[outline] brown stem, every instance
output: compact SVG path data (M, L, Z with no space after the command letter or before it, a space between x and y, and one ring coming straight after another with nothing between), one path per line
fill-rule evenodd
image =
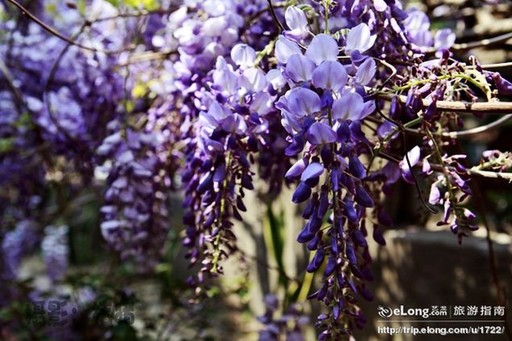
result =
M274 9L274 7L271 0L267 0L271 14L273 18L273 19L276 23L280 29L280 31L284 31L285 29L283 25L279 20Z
M22 5L15 0L6 0L16 7L25 15L38 25L51 34L69 44L89 51L95 52L99 52L104 53L109 55L116 54L120 53L127 50L111 51L92 47L84 45L76 41L69 37L67 37L54 28L50 26L44 22L36 16L30 12ZM89 25L93 22L87 21L83 25Z
M503 43L510 39L512 39L512 32L508 32L510 33L503 34L492 38L483 39L478 41L468 43L464 43L454 44L452 48L452 49L457 50L467 50L479 47L491 46L492 45Z
M0 59L0 74L3 74L7 85L12 95L12 98L18 112L21 116L22 109L25 105L24 98L23 100L23 95L19 89L14 85L14 79L6 64Z
M507 114L492 122L488 124L482 126L478 126L470 129L459 131L453 131L440 133L444 136L452 138L456 138L460 137L467 136L477 135L485 132L491 129L493 129L499 126L507 121L512 118L512 114Z
M512 102L478 102L448 101L436 101L436 109L442 111L446 111L464 113L462 112L471 113L500 114L512 113ZM407 99L407 96L379 92L376 95L377 98L390 101L396 96L401 103L406 103ZM421 107L426 108L433 102L423 98Z

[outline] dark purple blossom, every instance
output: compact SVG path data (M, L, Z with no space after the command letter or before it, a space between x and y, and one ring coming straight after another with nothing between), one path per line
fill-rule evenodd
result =
M495 84L498 91L500 95L507 96L508 96L512 95L512 83L506 79L502 77L499 73L495 72L497 73L492 73L492 77L491 75L492 80Z

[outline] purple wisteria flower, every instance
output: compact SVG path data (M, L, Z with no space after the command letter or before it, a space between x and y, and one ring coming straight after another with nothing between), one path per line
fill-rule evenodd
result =
M275 55L279 63L283 63L283 64L287 63L289 58L293 55L298 54L302 54L300 49L298 45L284 36L280 35L277 40L275 46Z
M256 54L253 48L245 44L236 44L232 49L230 55L234 63L239 66L243 68L249 67L253 66L256 58Z
M416 46L422 51L426 51L430 47L433 45L433 39L432 35L430 31L430 21L427 15L421 11L417 9L413 9L408 13L408 17L404 22L405 28L406 28L411 42Z
M315 64L308 58L301 54L297 53L290 56L286 64L287 64L285 69L283 73L285 73L286 77L297 83L310 81L313 75L313 72L315 68Z
M450 49L455 42L456 36L454 32L450 29L445 28L437 31L434 38L434 47L437 51Z
M348 77L344 66L339 63L340 62L327 60L314 69L312 76L312 83L315 87L338 92L347 84Z
M418 164L421 154L421 150L419 146L416 146L410 150L400 163L400 168L402 172L403 179L410 183L414 183L414 179L412 174L412 170L411 168Z
M338 44L336 42L330 35L324 34L320 34L315 36L312 40L305 53L306 58L307 57L317 65L318 65L325 61L336 61L338 56L339 50Z
M34 250L40 239L36 223L29 220L23 220L18 222L14 230L7 232L3 237L1 246L2 254L2 279L6 281L13 280L17 278L20 265L23 257Z
M456 234L460 243L467 234L478 229L476 215L468 208L462 204L471 194L471 190L468 183L469 179L465 167L458 161L465 158L465 155L453 155L451 156L443 155L443 161L446 166L446 172L437 176L436 180L432 183L428 200L431 205L442 205L443 209L443 216L437 225L448 225L453 233Z
M445 50L448 51L455 42L455 33L450 29L446 28L438 30L434 36L430 30L430 21L427 15L423 12L417 9L412 9L408 14L408 18L403 21L411 43L422 52L426 52L432 47L435 49L437 58L441 58Z
M503 77L498 73L496 72L492 73L487 71L486 75L495 85L499 94L504 96L508 96L512 95L512 82L511 82Z
M43 257L47 270L48 275L52 281L62 280L67 270L69 262L69 253L68 226L63 225L58 227L52 226L47 226L45 229L45 235L42 240L41 247L43 253Z
M303 332L303 327L309 323L309 318L304 313L299 304L289 306L280 317L276 317L279 306L279 301L277 297L273 295L266 295L264 299L265 305L265 313L261 316L258 317L258 321L266 327L259 332L259 341L271 341L278 340L284 337L290 341L301 341L305 340Z
M370 29L366 23L362 23L352 28L351 28L347 36L345 50L347 54L350 54L357 51L360 53L364 53L373 46L375 42L377 37L371 34Z
M282 76L292 82L302 86L294 87L278 100L275 107L281 110L283 127L296 139L301 139L302 135L310 144L317 145L335 142L338 138L336 131L338 127L333 125L334 121L340 121L344 120L355 121L361 120L372 112L374 108L373 101L367 101L358 93L351 89L350 84L368 84L375 72L375 63L370 57L357 68L355 77L349 77L345 66L337 61L338 52L338 46L336 42L330 35L321 34L314 37L303 55L296 44L284 37L280 38L276 47L276 53L281 53L284 66ZM361 50L366 51L371 45L372 37ZM315 89L322 89L323 95L315 91ZM297 148L294 152L301 151ZM361 29L357 28L355 32Z
M332 108L332 114L333 118L341 120L349 120L354 121L362 119L366 116L372 112L365 111L365 104L364 100L361 95L355 92L351 92L345 94L340 98L335 101Z
M123 259L131 259L144 271L151 270L161 258L167 232L169 228L166 190L170 187L170 180L163 172L166 162L167 152L158 150L162 146L159 142L161 136L155 132L138 131L128 127L124 132L124 137L119 130L106 138L98 149L98 154L103 157L112 157L115 162L106 165L104 171L108 172L108 187L105 193L105 203L101 209L104 218L101 224L102 235L109 245L120 254ZM113 121L109 125L111 129L118 128L118 122Z
M307 19L304 11L296 6L291 6L286 9L285 14L285 19L286 23L290 30L285 30L284 35L293 40L298 41L307 37L309 33Z
M285 144L275 145L280 136L271 134L268 128L280 118L272 106L275 96L263 91L271 87L266 74L255 64L255 51L249 46L241 44L234 46L231 52L231 60L238 67L233 67L223 56L218 56L209 91L201 98L202 110L193 128L197 137L187 156L187 168L182 178L186 185L186 195L184 200L186 233L184 244L189 250L187 256L192 264L201 263L200 273L189 281L199 291L204 290L198 284L204 284L205 276L223 272L222 261L237 250L236 237L232 231L233 219L242 220L241 212L248 210L243 201L245 190L253 190L251 165L252 153L260 150L262 158L271 158L270 149L284 150ZM290 106L294 108L306 105L315 110L315 104L309 104L298 97L291 96ZM283 177L286 168L276 172Z
M365 185L366 171L358 156L357 144L366 139L360 129L360 121L375 111L375 102L366 95L363 86L370 83L375 75L376 65L371 57L362 57L374 44L376 37L371 35L368 26L361 25L352 29L345 49L339 47L338 42L329 34L319 34L314 37L303 54L296 43L282 36L275 45L282 75L292 87L275 104L281 113L283 126L290 135L290 144L286 151L287 155L304 155L286 173L287 179L299 181L291 199L295 203L307 202L302 216L308 221L296 239L305 244L310 251L315 253L307 268L307 272L316 272L326 263L321 288L309 296L324 302L330 309L330 314L320 319L318 323L330 333L338 333L345 328L339 326L341 315L351 319L361 325L365 316L355 312L356 308L337 292L347 290L356 296L369 297L364 281L370 278L367 255L367 244L360 226L365 214L365 207L374 207L374 202ZM358 58L344 65L337 58L342 50ZM352 276L359 278L356 282Z

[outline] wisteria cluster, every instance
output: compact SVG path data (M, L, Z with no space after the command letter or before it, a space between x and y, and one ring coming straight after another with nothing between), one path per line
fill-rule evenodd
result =
M309 319L303 313L300 306L291 305L279 318L275 316L279 308L279 301L277 297L273 295L268 295L264 298L265 308L265 313L257 318L266 327L259 334L259 341L269 341L278 339L284 336L286 340L301 341L305 339L302 331L303 327L309 323Z
M337 340L364 326L366 318L358 302L373 299L368 286L372 279L369 242L385 245L382 230L394 224L383 203L393 192L394 184L401 180L414 186L427 209L443 211L438 226L447 225L460 241L479 225L471 206L471 177L489 173L504 174L511 169L510 152L486 151L479 165L469 166L465 155L452 152L458 136L464 133L464 112L477 115L484 111L506 112L499 97L512 95L512 84L496 72L487 71L474 59L464 62L454 59L455 34L448 28L433 30L427 15L393 0L319 1L288 2L220 0L141 3L94 0L81 7L50 0L27 9L14 0L0 4L0 204L1 279L15 284L22 257L40 246L52 282L65 281L69 258L69 232L73 225L61 219L72 201L91 186L102 191L99 228L107 246L124 261L134 262L140 271L150 272L161 262L170 228L170 191L176 191L183 197L183 242L191 267L197 270L188 283L200 294L209 276L222 274L225 258L241 252L233 226L252 207L245 201L247 191L257 191L270 205L286 185L294 188L290 201L299 206L304 223L293 237L312 255L305 271L314 275L318 285L309 294L309 299L321 302L324 310L316 322L319 340ZM263 341L277 339L294 319L296 327L288 337L299 341L300 327L305 321L296 310L277 322L272 319L277 307L274 296L268 296L268 310L261 320L268 328L260 334ZM5 306L15 294L11 289L1 290L0 305ZM431 188L425 199L420 187Z

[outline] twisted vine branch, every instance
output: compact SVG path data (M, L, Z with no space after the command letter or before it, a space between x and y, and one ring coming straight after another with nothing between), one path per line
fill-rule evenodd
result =
M461 113L473 113L496 114L508 114L512 113L512 102L475 102L453 101L436 101L436 109L440 111L447 111ZM402 103L407 103L407 96L403 95L396 95L385 92L377 92L376 97L390 102L395 97ZM425 108L429 107L432 103L432 101L426 99L422 99L422 107Z

